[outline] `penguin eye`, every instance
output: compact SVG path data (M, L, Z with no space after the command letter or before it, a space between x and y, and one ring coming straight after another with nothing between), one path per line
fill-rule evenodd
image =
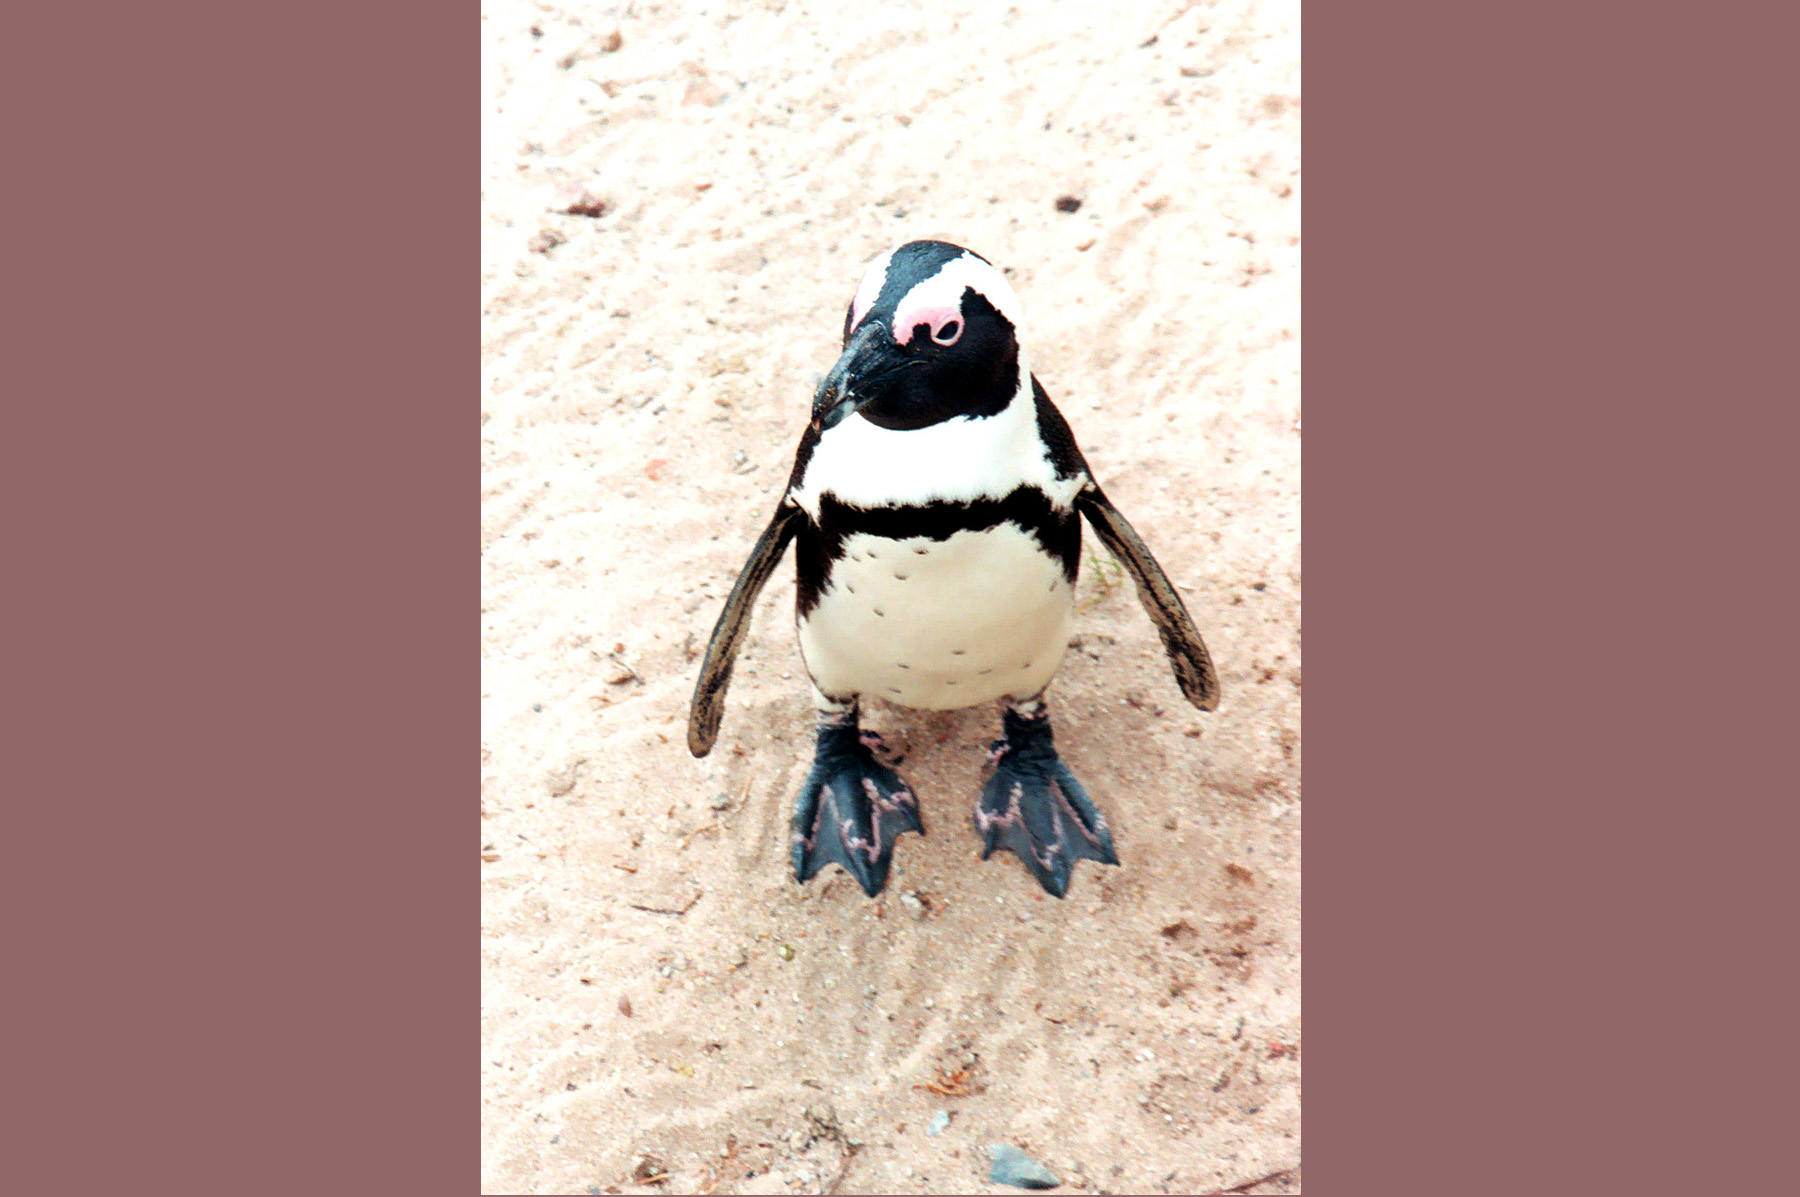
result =
M948 347L958 342L966 326L960 309L956 304L922 304L903 305L893 318L894 340L902 347L921 346L927 336L938 347Z

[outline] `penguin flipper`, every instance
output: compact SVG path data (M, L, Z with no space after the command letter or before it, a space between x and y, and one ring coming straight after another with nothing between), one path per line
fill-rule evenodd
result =
M1083 858L1109 865L1119 865L1106 820L1056 752L1047 714L1026 716L1008 708L1002 717L1006 735L992 749L995 771L985 784L974 814L975 829L982 836L984 861L998 848L1012 852L1022 860L1045 891L1060 899L1067 894L1076 862Z
M1175 588L1143 540L1092 481L1075 499L1075 507L1086 517L1103 542L1133 578L1142 605L1159 632L1179 686L1187 700L1203 711L1214 711L1220 698L1220 685L1208 651Z
M711 635L692 698L688 728L688 745L693 756L704 757L713 747L722 717L723 704L736 656L747 631L754 603L793 537L804 514L800 508L784 499L754 546L733 587Z
M885 887L895 842L906 830L924 834L916 799L905 782L873 755L852 714L821 716L814 763L799 796L792 824L792 857L797 881L805 883L827 864L836 862L852 875L868 896L874 897Z

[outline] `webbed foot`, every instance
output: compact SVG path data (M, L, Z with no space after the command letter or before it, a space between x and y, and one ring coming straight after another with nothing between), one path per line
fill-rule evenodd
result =
M797 879L804 884L829 862L844 867L871 898L883 889L888 875L895 839L907 830L924 834L916 798L902 779L876 757L858 727L854 710L821 716L814 763L800 793L793 822L793 861Z
M1113 866L1119 864L1105 819L1055 751L1048 717L1037 704L1033 714L1021 714L1009 706L1003 713L1004 738L995 743L988 756L996 771L985 784L973 818L984 841L984 861L998 847L1014 853L1023 861L1046 891L1059 898L1066 894L1077 859L1089 859Z

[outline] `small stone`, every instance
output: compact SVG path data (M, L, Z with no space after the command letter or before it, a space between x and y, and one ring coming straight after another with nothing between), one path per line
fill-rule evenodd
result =
M1082 207L1083 200L1078 197L1071 195L1064 195L1057 198L1054 205L1057 211L1065 213L1074 213Z
M565 196L565 203L561 210L566 214L594 218L602 216L610 209L609 200L584 187L575 190Z
M587 758L577 758L561 768L551 772L545 778L546 789L553 796L567 796L575 787L583 769L588 763Z
M934 1137L943 1132L950 1124L950 1113L946 1110L939 1110L932 1118L926 1129L926 1135Z
M791 961L794 957L795 953L793 947L786 943L779 943L776 949L777 954L783 961Z
M1062 1182L1040 1162L1010 1144L994 1143L989 1145L992 1160L988 1180L993 1183L1028 1189L1046 1189L1060 1186Z
M922 921L925 917L926 909L922 900L915 891L903 891L899 899L902 906L911 917L917 921Z
M712 800L710 804L711 809L715 811L722 811L728 809L731 804L731 798L727 795L720 795Z
M683 106L715 106L727 97L726 91L712 80L704 77L691 81L684 94L682 102Z

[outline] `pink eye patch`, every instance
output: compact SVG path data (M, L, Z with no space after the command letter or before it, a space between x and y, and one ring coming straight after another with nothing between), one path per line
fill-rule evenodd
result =
M917 328L922 325L926 327L933 342L942 346L954 345L961 337L964 325L959 306L926 304L904 309L896 314L893 325L895 342L903 346L909 345Z

